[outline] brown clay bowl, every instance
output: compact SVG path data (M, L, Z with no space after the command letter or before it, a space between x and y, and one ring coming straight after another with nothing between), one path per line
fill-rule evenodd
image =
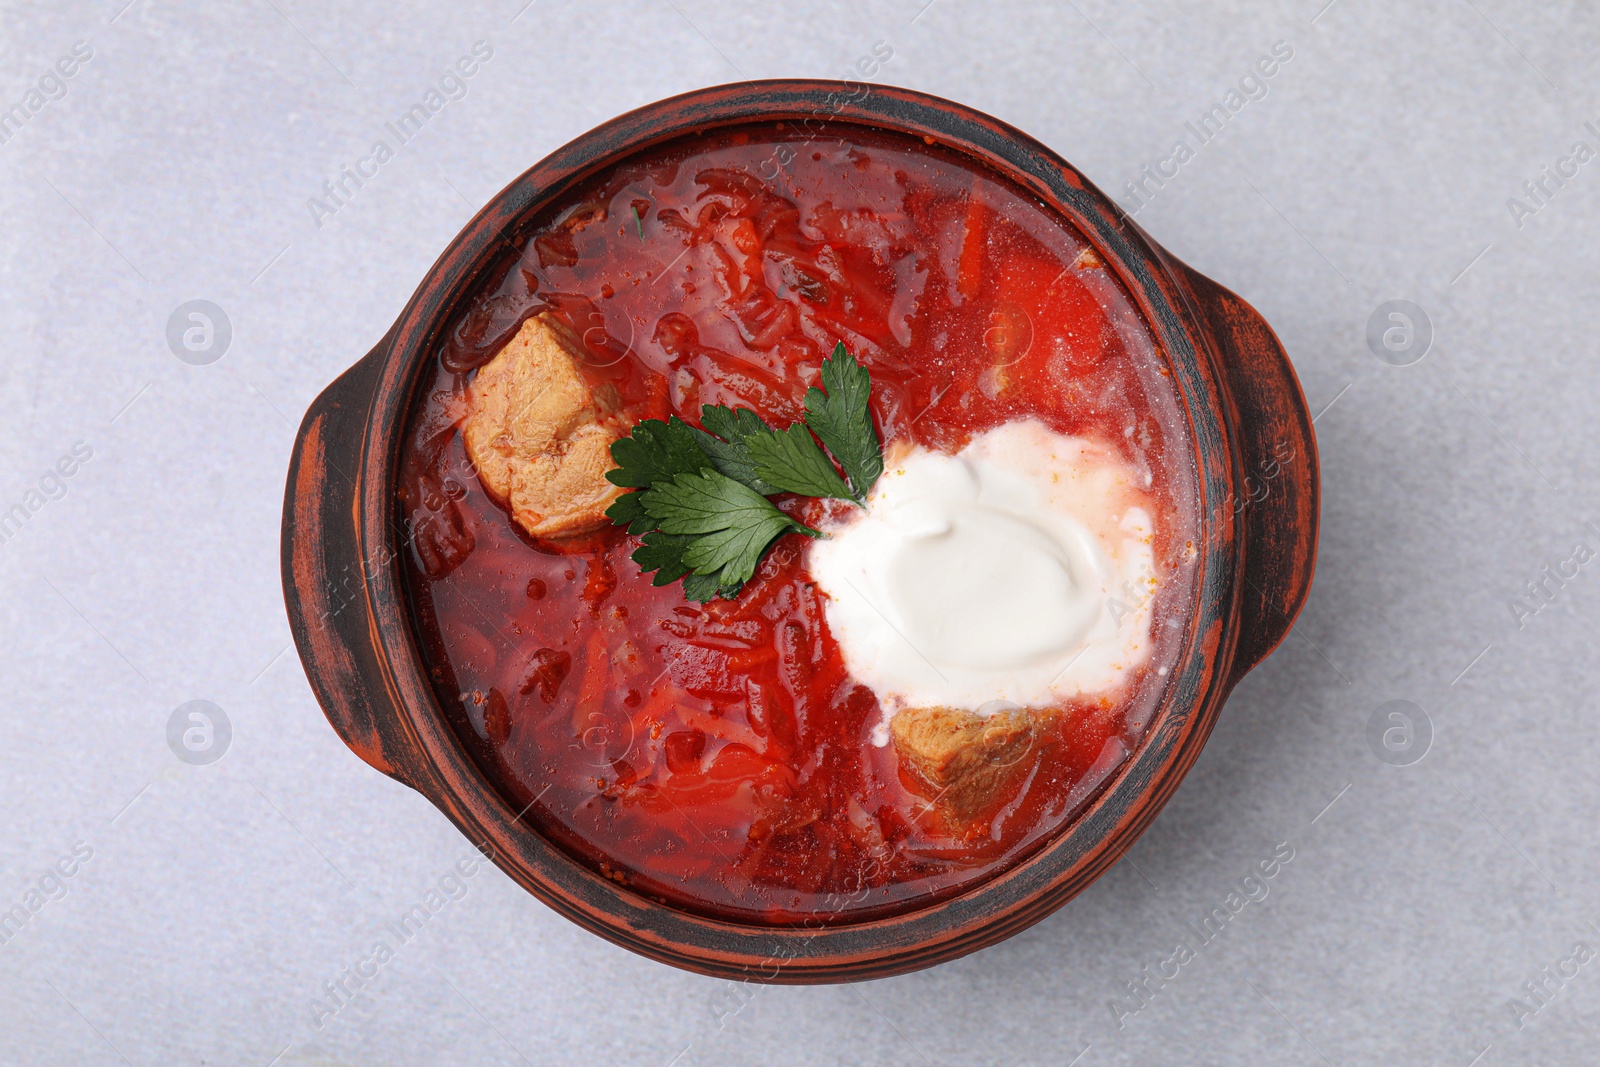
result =
M282 530L282 575L294 638L315 694L337 733L368 764L423 793L520 885L567 918L620 945L675 966L736 979L804 983L876 978L927 967L1000 941L1051 914L1110 868L1155 818L1198 756L1233 685L1285 637L1310 588L1319 517L1318 469L1311 420L1291 365L1271 329L1245 301L1171 257L1072 166L1030 136L970 108L909 90L843 82L782 80L709 88L653 104L601 125L551 154L498 193L446 249L381 342L316 398L302 421L290 466ZM783 120L820 133L839 124L886 128L932 139L1031 192L1081 231L1118 275L1169 358L1195 441L1201 514L1197 612L1158 709L1134 753L1055 839L1021 862L954 897L894 916L855 924L770 927L716 920L658 904L592 872L538 834L482 775L456 737L426 677L399 572L395 512L398 454L420 372L504 241L523 242L531 217L570 186L629 155L683 134L738 123Z

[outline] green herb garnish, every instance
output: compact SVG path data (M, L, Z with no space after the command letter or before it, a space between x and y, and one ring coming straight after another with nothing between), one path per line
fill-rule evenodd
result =
M752 436L746 444L757 476L764 482L785 491L809 496L853 499L850 489L819 446L804 422L792 424L786 431L770 431Z
M807 419L780 430L770 427L753 410L705 405L700 430L678 419L642 421L610 448L617 467L606 473L611 483L638 491L622 495L606 512L611 521L643 539L631 558L661 586L682 579L686 598L700 602L737 595L773 542L787 532L822 536L777 508L767 497L783 492L851 500L864 505L869 489L883 470L882 452L868 410L870 374L839 344L821 366L823 389L811 388L805 397Z
M690 429L695 441L710 459L716 470L764 495L772 495L784 491L761 480L755 473L754 462L748 450L749 439L772 430L753 410L707 405L702 408L702 430Z
M644 420L636 425L628 438L620 439L612 444L611 451L618 467L608 472L607 477L614 484L625 487L647 489L659 481L669 480L681 473L694 473L709 466L707 457L696 441L693 429L674 415L666 421Z
M826 392L813 386L805 395L806 423L839 462L849 480L851 493L856 501L864 505L868 491L883 471L883 459L879 441L872 425L868 404L871 385L869 372L848 353L842 343L837 344L832 357L822 362L821 377Z

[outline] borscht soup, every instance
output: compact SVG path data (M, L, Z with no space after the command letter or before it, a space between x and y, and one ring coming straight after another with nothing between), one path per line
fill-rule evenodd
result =
M1018 863L1066 828L1137 749L1183 646L1195 591L1198 526L1193 442L1167 359L1115 271L1070 222L980 163L928 140L836 122L816 137L790 123L762 123L685 137L612 165L524 222L448 323L418 387L401 457L396 517L413 626L438 699L475 764L530 826L597 874L677 909L748 924L853 923L945 900Z

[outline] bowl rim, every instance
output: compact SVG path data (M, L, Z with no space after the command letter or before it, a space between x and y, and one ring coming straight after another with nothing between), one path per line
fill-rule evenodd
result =
M1089 885L1136 841L1197 758L1231 686L1244 546L1232 509L1224 507L1240 465L1209 325L1191 302L1180 268L1110 199L1061 157L1020 130L964 105L904 88L813 79L778 79L704 88L646 105L602 124L553 151L496 194L455 237L424 277L387 336L360 451L355 518L362 557L391 561L366 575L375 643L405 734L424 760L407 778L525 888L559 912L620 945L689 970L768 981L811 981L886 976L941 962L1002 939L1047 916ZM421 374L446 328L523 224L574 185L632 155L693 132L777 121L871 127L929 138L1027 191L1078 229L1114 271L1168 359L1191 437L1197 515L1195 600L1177 659L1138 744L1071 819L1022 860L935 904L860 922L769 926L712 918L659 903L597 875L522 819L498 787L482 775L439 704L426 675L399 566L394 515L400 451Z

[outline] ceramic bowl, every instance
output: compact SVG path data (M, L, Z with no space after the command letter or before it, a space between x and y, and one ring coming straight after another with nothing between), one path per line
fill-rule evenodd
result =
M1071 165L1028 135L972 109L917 92L860 83L784 80L708 88L643 107L591 130L539 162L492 199L446 248L381 341L313 401L299 431L289 473L282 529L282 575L294 638L314 692L336 731L362 760L424 794L515 881L555 910L608 940L660 961L704 973L756 981L815 982L876 978L926 967L995 943L1047 917L1105 872L1149 826L1196 759L1232 687L1286 635L1310 588L1318 533L1318 471L1311 420L1291 365L1270 327L1245 301L1174 259ZM481 773L459 742L428 681L397 564L396 482L399 455L416 384L444 334L506 242L522 243L540 209L582 180L634 154L690 132L767 120L792 122L817 137L852 125L906 132L954 150L1027 191L1076 226L1118 276L1169 359L1194 444L1200 506L1196 614L1159 706L1136 749L1073 821L1027 858L959 895L890 917L847 925L763 926L716 920L651 901L589 870L540 835Z

